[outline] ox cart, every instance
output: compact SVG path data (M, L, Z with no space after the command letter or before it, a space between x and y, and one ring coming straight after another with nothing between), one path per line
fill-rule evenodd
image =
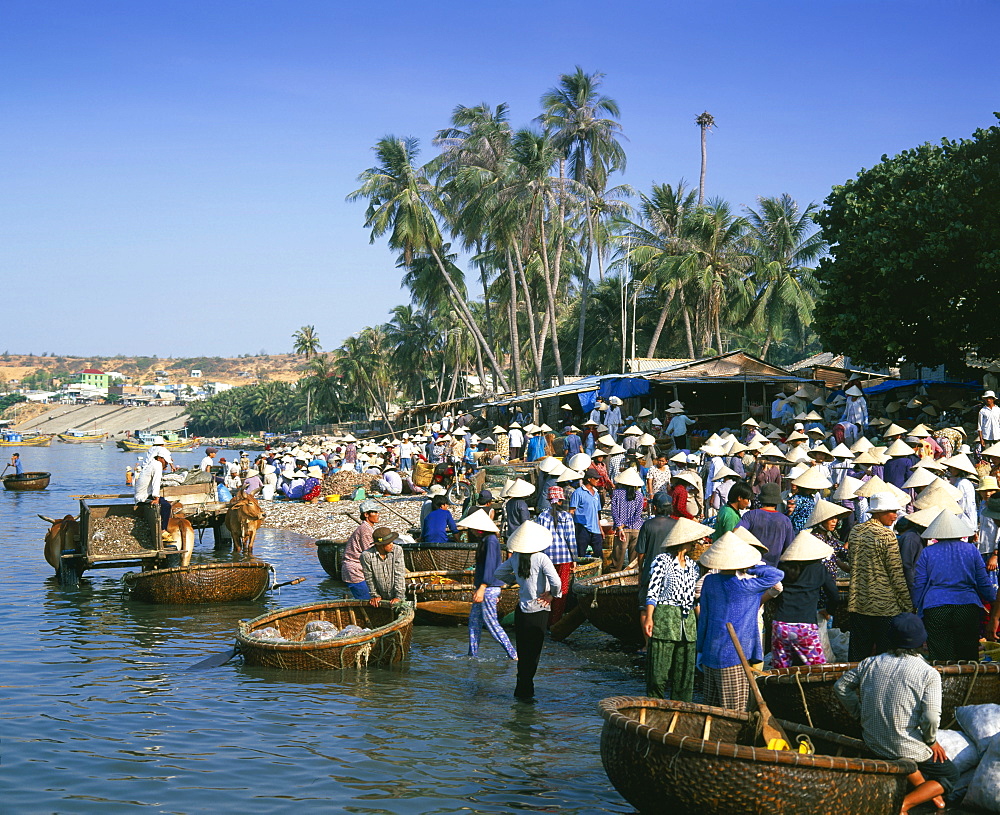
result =
M58 569L59 582L63 585L76 586L83 572L90 569L140 567L143 571L169 565L168 558L178 555L177 549L162 540L160 518L157 508L148 504L97 504L85 499L80 499L79 534L75 549L65 549L61 552Z
M225 525L225 518L228 507L227 502L217 502L214 482L167 486L161 487L161 493L164 498L172 503L181 503L184 517L191 522L193 527L200 530L212 529L215 546L227 546L231 544L231 537Z

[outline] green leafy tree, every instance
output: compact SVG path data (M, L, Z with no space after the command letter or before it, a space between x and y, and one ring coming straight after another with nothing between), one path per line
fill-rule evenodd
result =
M894 363L904 358L913 364L931 366L962 361L969 352L994 357L1000 336L1000 288L995 281L1000 258L1000 131L997 125L976 131L971 139L943 140L940 145L925 144L882 161L841 186L834 187L817 219L830 246L830 257L821 259L817 273L824 293L816 308L816 329L825 347L842 352L866 363Z

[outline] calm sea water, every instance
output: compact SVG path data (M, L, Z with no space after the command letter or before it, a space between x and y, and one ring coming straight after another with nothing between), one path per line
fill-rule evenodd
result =
M635 657L588 627L576 631L569 644L546 643L537 682L538 703L527 705L513 703L514 666L485 632L480 659L468 659L466 630L416 626L410 659L400 669L299 673L244 667L238 662L207 671L185 672L189 665L232 646L237 622L279 607L346 595L320 568L311 539L266 529L259 535L254 554L274 564L279 582L304 575L307 580L259 603L207 606L154 606L122 600L119 570L87 571L79 589L60 588L42 554L45 525L36 514L58 517L78 511L77 493L125 492L122 473L136 458L117 449L55 443L49 448L21 448L26 470L51 470L52 486L41 493L0 493L0 550L5 555L0 612L2 637L0 807L5 813L234 812L303 812L303 805L348 813L632 812L607 781L600 762L598 700L608 695L643 693L641 668ZM195 549L194 563L219 558L208 535ZM203 452L175 455L180 464L197 464Z

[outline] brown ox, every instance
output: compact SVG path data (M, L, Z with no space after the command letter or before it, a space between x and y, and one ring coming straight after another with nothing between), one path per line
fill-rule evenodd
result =
M67 515L62 519L55 519L39 515L37 516L51 525L44 538L44 556L46 560L58 573L60 565L62 551L76 549L79 533L78 517Z
M230 501L225 519L225 524L231 534L235 551L252 555L253 545L257 532L263 521L264 513L257 499L250 495L246 495L242 486L237 493Z
M183 505L180 501L171 504L172 512L166 531L171 537L175 543L179 543L181 556L181 566L189 566L194 544L194 531L192 523L184 516Z

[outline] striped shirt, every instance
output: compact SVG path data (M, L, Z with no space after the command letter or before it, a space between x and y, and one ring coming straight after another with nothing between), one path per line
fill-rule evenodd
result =
M612 491L611 502L611 511L615 526L618 528L633 529L637 530L641 528L643 520L644 499L640 488L635 488L635 497L631 502L627 498L627 487L617 487Z
M689 557L685 557L685 565L681 566L676 556L672 553L664 552L656 557L653 563L649 585L646 595L646 605L670 605L679 607L684 617L692 610L695 600L695 585L699 576L698 563Z
M847 546L851 567L848 610L852 612L872 616L890 617L913 610L910 593L906 580L897 539L893 531L875 519L854 526L848 538Z
M544 551L553 564L570 563L574 562L577 547L574 518L572 514L565 510L560 511L558 523L553 519L551 507L536 517L535 522L552 532L552 544Z
M918 763L929 760L933 754L929 745L935 743L941 715L942 689L940 674L921 658L913 655L895 656L889 652L863 660L839 679L834 686L835 693L848 711L861 722L865 744L876 754L886 759L909 759Z
M404 557L402 547L396 543L388 554L383 558L374 546L361 554L360 561L365 580L372 597L378 597L384 600L405 600L405 572Z

